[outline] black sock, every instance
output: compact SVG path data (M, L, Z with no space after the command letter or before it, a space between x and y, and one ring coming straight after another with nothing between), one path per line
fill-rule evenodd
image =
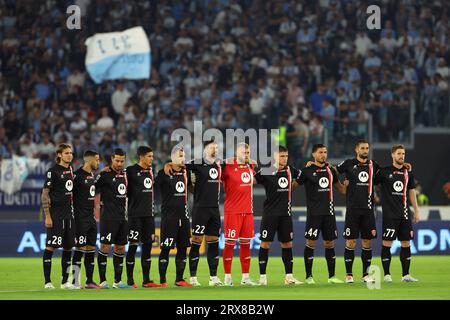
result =
M132 285L134 284L134 280L133 275L135 263L135 256L137 248L137 244L129 244L128 251L126 257L126 267L127 279L127 283L128 285Z
M99 273L100 283L106 281L107 260L108 254L101 251L99 251L98 254L97 258Z
M85 252L78 248L76 248L73 255L72 260L72 275L73 277L72 284L75 284L79 285L80 283L79 279L81 271L81 266L82 262L81 261L84 254L84 253Z
M52 259L53 251L52 251L45 249L43 257L43 269L44 273L45 283L46 284L51 282L51 271Z
M143 283L145 284L150 282L150 277L151 257L151 243L144 243L143 245L142 243L141 262L143 277Z
M121 280L123 269L123 264L124 254L122 254L114 252L113 256L114 274L114 281L115 283L119 283Z
M372 254L372 249L370 248L362 248L361 256L363 269L363 277L367 275L368 275L368 270L371 264Z
M346 270L346 274L349 275L353 275L352 270L353 263L354 259L354 249L348 248L347 246L345 247L344 256Z
M411 251L410 247L401 247L400 256L401 263L402 267L402 276L409 274L410 265L411 259Z
M314 249L307 246L305 246L304 255L305 270L306 272L306 278L312 277L312 270L314 255Z
M181 248L177 247L176 262L176 282L181 281L183 281L183 277L186 264L186 254L187 248Z
M207 258L210 272L210 276L217 276L217 271L219 263L220 258L219 253L219 241L218 240L214 241L208 242L207 254Z
M330 278L335 276L335 251L334 247L332 248L325 248L325 256L326 258L329 275L329 279Z
M85 251L84 264L86 272L86 284L93 283L93 276L95 261L94 263L95 257L95 250Z
M391 256L390 247L382 246L382 251L381 255L383 268L384 270L384 274L386 275L390 274L390 270Z
M166 274L169 261L169 255L170 249L166 248L161 248L161 251L159 257L159 269L160 279L160 283L166 283Z
M66 283L68 280L70 269L71 263L71 259L72 251L70 250L63 250L61 259L62 277L62 284Z
M261 275L265 275L266 273L266 269L268 261L268 255L269 249L264 248L260 247L259 252L259 270Z
M192 242L191 245L189 256L189 264L190 276L192 277L196 277L197 273L198 266L199 260L199 252L201 244L194 242Z
M282 248L282 260L284 264L285 270L285 274L292 274L293 270L293 257L292 248Z

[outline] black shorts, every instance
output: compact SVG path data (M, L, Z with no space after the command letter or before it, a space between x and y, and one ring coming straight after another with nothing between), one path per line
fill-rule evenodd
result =
M334 215L307 215L307 218L305 228L305 238L311 240L317 240L322 231L322 240L329 241L337 239L337 232L336 219Z
M53 224L52 228L47 228L47 234L46 245L47 247L58 248L62 247L65 248L73 248L76 244L76 228L74 219L68 219L52 220Z
M260 241L271 242L274 240L275 233L277 233L278 241L284 243L289 242L293 240L293 225L291 216L279 216L263 215L261 220L260 229Z
M100 243L104 244L127 245L128 223L126 220L104 220L100 219Z
M383 240L392 241L396 239L400 241L408 241L413 239L414 235L411 220L402 218L387 218L383 217L382 226L383 224L383 231L382 238Z
M347 209L345 220L345 226L344 230L343 235L345 239L358 239L361 233L361 239L374 239L377 237L376 228L376 223L374 214L373 210L367 209Z
M155 222L154 217L150 216L143 216L141 217L130 217L129 222L129 228L128 241L131 243L137 243L150 244L154 242L155 234Z
M90 246L96 246L97 236L97 228L96 221L92 218L88 219L75 219L77 247Z
M221 222L219 208L201 207L194 207L192 215L192 235L202 236L204 235L220 237Z
M190 223L188 219L182 218L162 217L161 222L160 244L161 248L168 248L172 249L176 246L181 247L190 247Z

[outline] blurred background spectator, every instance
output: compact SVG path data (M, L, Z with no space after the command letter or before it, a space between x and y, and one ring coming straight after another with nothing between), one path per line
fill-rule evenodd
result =
M366 30L366 2L328 0L314 1L211 0L145 1L92 0L78 1L55 1L0 0L0 157L10 157L13 152L44 159L52 158L53 146L64 141L73 144L78 158L84 148L95 147L105 158L116 146L134 154L137 144L147 143L156 149L159 161L166 160L170 147L170 135L175 128L184 127L192 132L194 120L203 121L204 128L280 128L280 142L287 145L298 167L309 157L312 144L326 140L334 157L352 154L353 140L368 136L369 120L373 121L373 142L407 142L411 131L411 118L415 126L450 126L449 107L450 20L448 2L419 0L382 2L382 30ZM87 74L84 65L85 51L84 40L95 33L121 30L141 24L148 34L152 48L152 79L140 81L109 81L96 86ZM66 30L66 7L73 2L83 7L82 30Z

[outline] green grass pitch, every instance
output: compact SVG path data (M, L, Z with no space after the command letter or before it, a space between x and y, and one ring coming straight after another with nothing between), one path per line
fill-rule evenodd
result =
M265 287L245 287L238 285L240 281L240 265L238 257L233 260L233 279L235 283L235 287L208 287L208 270L206 259L202 257L199 264L198 278L203 287L182 288L174 286L174 259L171 257L168 273L169 288L116 289L102 290L84 290L67 291L59 289L60 281L60 258L53 258L52 275L53 283L57 289L50 291L43 290L42 260L38 258L0 258L0 300L17 299L43 299L47 300L56 299L82 299L91 300L130 299L135 300L142 299L153 300L157 299L182 300L196 299L200 300L255 299L261 300L268 299L342 299L346 300L353 299L450 299L450 256L416 256L412 258L411 274L419 279L419 283L400 283L401 268L398 256L394 256L392 261L391 270L394 282L390 284L381 283L381 288L370 290L360 282L361 263L359 258L355 258L354 273L356 282L352 284L331 285L327 283L327 271L325 259L321 257L315 257L313 272L317 285L283 286L284 268L280 257L269 257L268 276L269 285ZM299 279L304 280L304 272L303 259L298 257L294 261L294 272ZM338 257L336 262L337 266L337 275L343 280L345 271L343 257ZM251 275L254 280L258 279L257 258L252 258ZM157 258L153 256L151 278L157 281ZM136 282L141 282L140 260L136 258L135 278ZM112 258L108 258L108 280L111 286L113 278ZM381 267L381 262L379 257L374 257L373 264ZM219 266L219 276L223 278L222 266ZM94 279L98 281L97 265ZM83 270L81 279L85 279ZM126 277L124 269L123 280Z

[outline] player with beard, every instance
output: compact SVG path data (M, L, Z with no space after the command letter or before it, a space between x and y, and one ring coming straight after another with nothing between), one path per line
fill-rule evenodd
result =
M305 282L308 284L315 284L312 274L312 269L314 254L314 250L321 231L322 235L329 275L328 283L338 284L344 282L335 276L335 256L334 241L337 237L336 217L334 211L334 186L342 193L345 193L345 186L340 183L335 168L328 165L327 161L327 149L325 145L321 144L314 144L312 151L312 155L314 159L314 163L310 166L302 169L300 175L293 184L294 188L303 184L305 185L307 206L307 219L305 227L305 232L306 244L304 252L304 258L306 273L306 278Z
M412 277L409 272L411 260L411 255L410 242L413 238L414 234L412 224L418 223L420 219L419 208L417 202L415 188L416 184L413 173L405 165L405 149L403 145L394 145L391 150L391 155L393 162L391 166L380 169L376 175L376 184L381 184L381 197L383 216L382 229L382 238L383 242L381 258L385 275L383 280L388 283L392 282L392 278L390 273L391 251L392 241L398 239L401 243L400 259L402 267L402 282L414 282L419 281ZM414 212L410 213L410 203L413 206Z

